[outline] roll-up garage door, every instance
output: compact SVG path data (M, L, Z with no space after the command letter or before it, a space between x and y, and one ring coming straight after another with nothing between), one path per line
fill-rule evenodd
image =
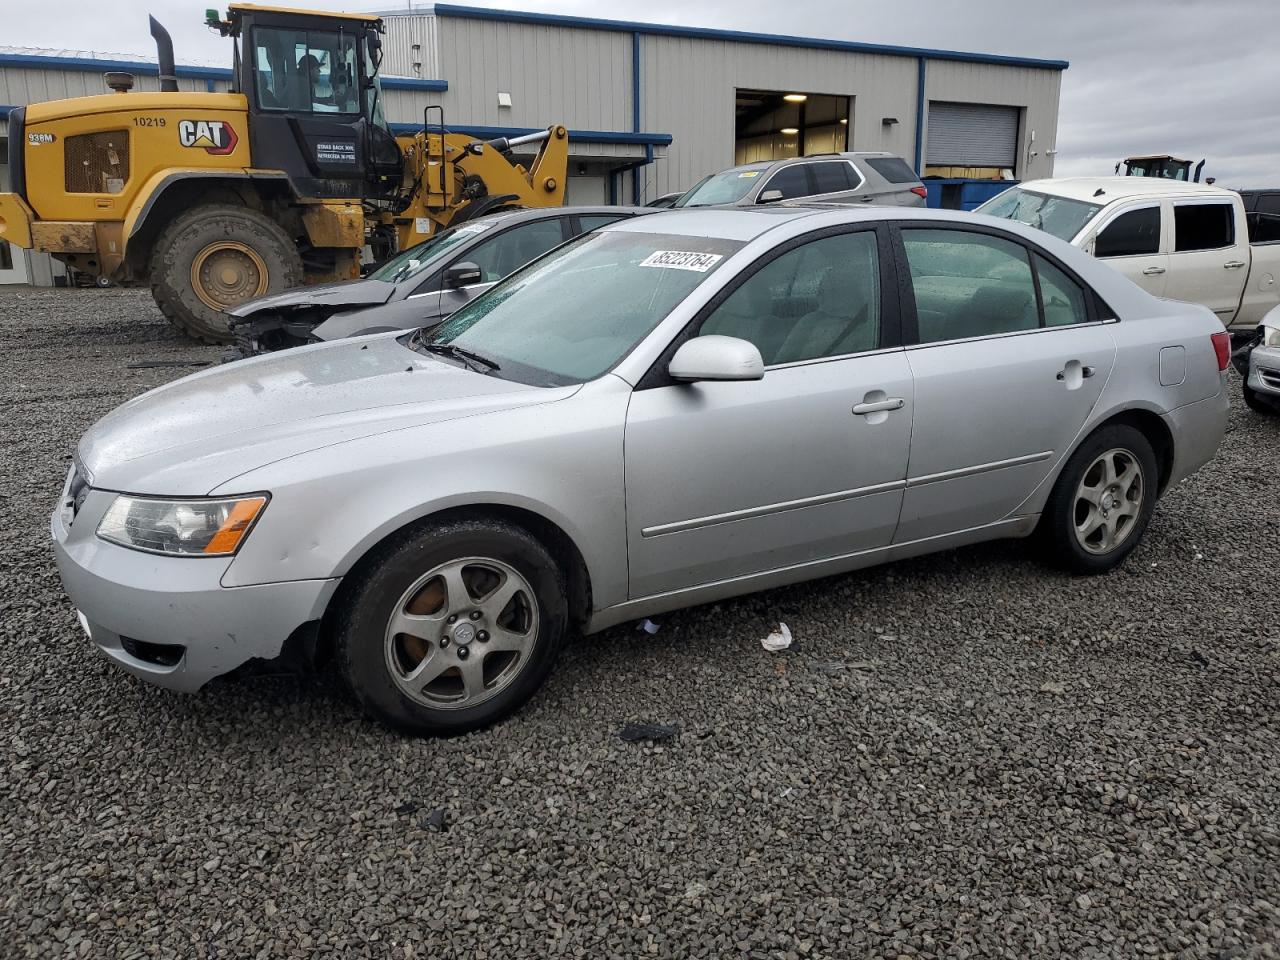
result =
M928 118L927 161L929 165L1014 167L1016 163L1019 108L997 105L930 102Z

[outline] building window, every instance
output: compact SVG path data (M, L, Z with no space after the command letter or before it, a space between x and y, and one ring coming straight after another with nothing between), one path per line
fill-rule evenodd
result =
M772 91L737 89L735 104L735 164L845 151L849 148L849 131L852 101L850 97L792 91Z

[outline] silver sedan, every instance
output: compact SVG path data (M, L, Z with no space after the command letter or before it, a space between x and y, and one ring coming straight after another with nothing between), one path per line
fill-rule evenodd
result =
M61 578L94 645L127 672L187 692L247 662L326 649L368 711L385 722L419 732L474 730L517 709L546 678L566 635L744 593L986 540L1035 535L1050 558L1078 574L1110 570L1139 544L1158 496L1215 455L1228 413L1228 335L1206 308L1158 300L1071 246L1019 224L960 213L896 208L765 209L661 212L570 241L505 280L429 332L385 334L301 348L199 373L143 395L107 415L83 437L51 526Z

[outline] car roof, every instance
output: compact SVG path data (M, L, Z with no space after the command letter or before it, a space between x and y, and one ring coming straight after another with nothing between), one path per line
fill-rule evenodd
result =
M1154 196L1231 196L1233 192L1213 185L1158 178L1113 176L1108 177L1053 178L1023 182L1020 186L1024 190L1049 194L1103 205L1124 199Z
M504 224L576 214L586 215L615 214L622 216L648 215L654 212L652 208L631 206L609 205L583 205L497 211L491 214L484 215L462 223Z

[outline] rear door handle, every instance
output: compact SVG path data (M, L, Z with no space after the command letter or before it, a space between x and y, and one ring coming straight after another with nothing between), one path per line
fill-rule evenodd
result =
M860 202L867 203L873 202L874 198L872 195L865 195L860 198Z
M1149 276L1162 274L1166 272L1166 268L1159 266L1151 266L1143 269L1142 273Z
M1238 269L1243 267L1246 265L1244 261L1232 260L1224 263L1224 269Z
M901 409L905 404L905 398L888 398L880 401L858 403L853 406L852 413L861 416L881 412Z
M1067 376L1070 371L1073 364L1078 364L1078 361L1070 361L1065 367L1056 374L1057 381L1065 381ZM1087 379L1091 378L1095 375L1096 371L1094 367L1086 365L1079 365L1080 372L1083 379Z

